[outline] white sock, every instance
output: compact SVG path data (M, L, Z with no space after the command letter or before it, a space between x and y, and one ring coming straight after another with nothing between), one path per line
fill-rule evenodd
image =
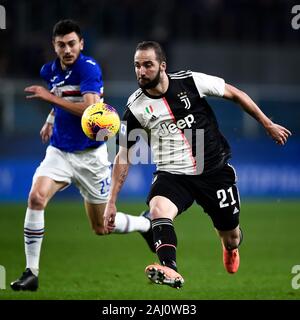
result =
M37 276L39 269L39 263L41 247L42 242L44 233L44 210L35 210L27 208L24 225L24 238L26 261L26 268L30 268L33 273Z
M151 225L150 220L142 216L135 216L126 214L121 212L117 212L115 219L115 224L116 226L114 230L114 233L127 233L135 231L143 232L147 232L150 229Z

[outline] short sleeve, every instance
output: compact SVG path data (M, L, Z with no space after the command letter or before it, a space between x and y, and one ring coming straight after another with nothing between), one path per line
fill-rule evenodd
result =
M208 96L224 97L225 87L225 83L224 79L217 77L205 74L204 73L192 72L193 78L198 91L201 97Z
M80 88L81 94L90 93L95 93L101 95L103 94L103 85L102 74L101 70L99 66L95 61L90 59L91 60L85 60L82 64L80 70L81 79L80 80Z
M40 70L40 76L47 84L49 90L53 89L52 88L52 85L50 81L52 75L51 68L50 64L44 64Z
M47 66L45 65L43 65L40 70L40 76L42 79L46 81L47 79L47 74L48 74L47 70Z
M53 63L49 63L45 64L41 67L40 72L40 76L43 80L47 82L47 83L50 82L51 77L53 77L53 74L52 69Z
M142 129L142 126L134 115L130 110L131 109L127 108L123 115L120 127L119 133L117 137L117 144L128 149L134 145L137 141L135 134L134 136L134 140L130 133L134 131L132 130L138 129Z

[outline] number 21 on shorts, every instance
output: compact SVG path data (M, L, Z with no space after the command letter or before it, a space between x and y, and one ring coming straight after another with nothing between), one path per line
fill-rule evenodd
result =
M236 199L235 201L233 192L232 187L231 187L226 190L225 189L221 189L217 191L217 198L220 199L219 206L220 204L220 208L224 208L236 204Z

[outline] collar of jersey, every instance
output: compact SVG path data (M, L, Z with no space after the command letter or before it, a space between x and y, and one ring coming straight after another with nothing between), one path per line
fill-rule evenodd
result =
M171 80L168 74L167 74L169 81L169 85L166 91L166 92L161 95L157 96L152 95L147 92L146 89L142 89L143 93L147 96L152 99L160 99L167 95L168 90L169 92L170 84L170 80Z

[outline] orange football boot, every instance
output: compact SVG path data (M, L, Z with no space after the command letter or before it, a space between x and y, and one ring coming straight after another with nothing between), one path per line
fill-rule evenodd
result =
M238 248L231 250L230 251L225 248L223 244L223 263L225 268L228 273L235 273L238 271L240 260Z

